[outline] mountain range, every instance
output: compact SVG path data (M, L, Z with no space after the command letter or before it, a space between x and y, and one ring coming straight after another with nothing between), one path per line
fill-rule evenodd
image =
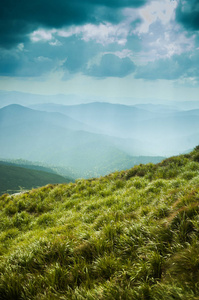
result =
M75 168L78 172L79 176L98 176L118 169L127 168L138 161L128 153L129 148L134 155L143 155L147 153L142 146L142 142L123 139L103 134L99 134L99 129L95 129L94 126L90 126L63 114L55 112L44 112L17 105L10 105L0 110L0 138L1 142L0 157L10 159L14 159L21 158L33 161L39 161L52 164L59 166L65 166ZM156 162L162 158L149 158L152 162Z
M197 145L199 138L199 109L193 109L183 110L175 106L167 105L169 106L163 105L146 104L131 106L118 104L102 103L91 103L78 105L68 106L49 104L34 105L33 107L38 110L55 112L59 112L84 123L93 128L93 132L97 129L104 134L125 139L121 145L127 144L130 146L125 148L131 156L135 154L135 146L137 146L142 155L143 151L145 155L163 155L168 156L181 153Z
M104 175L113 171L131 168L134 164L151 162L155 163L161 161L163 157L177 154L185 152L198 144L199 138L199 109L185 110L181 110L171 106L159 105L144 105L130 106L118 104L102 103L96 102L94 103L67 106L54 104L37 104L30 107L26 107L16 104L9 105L0 109L0 140L1 144L0 153L0 157L4 159L24 159L36 162L40 162L64 168L69 168L73 169L77 177L94 177Z

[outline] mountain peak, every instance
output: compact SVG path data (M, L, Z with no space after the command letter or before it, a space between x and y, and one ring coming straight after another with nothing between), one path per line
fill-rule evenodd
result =
M18 104L9 104L11 105L4 106L4 107L0 109L0 111L21 111L21 110L25 111L32 110L32 109L26 107Z

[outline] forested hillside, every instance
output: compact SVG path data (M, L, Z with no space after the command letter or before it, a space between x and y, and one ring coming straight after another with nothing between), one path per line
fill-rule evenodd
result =
M139 165L126 171L112 173L104 177L78 180L74 183L55 185L51 184L38 189L34 189L21 195L3 195L0 200L0 299L44 299L87 299L91 300L98 299L141 299L167 300L176 299L198 300L199 288L199 185L199 146L189 154L173 157L165 160L158 164Z
M72 181L72 179L66 178L57 174L53 173L51 173L39 170L30 169L25 167L21 167L4 162L0 162L0 195L7 192L8 193L12 193L20 191L20 190L36 188L36 187L40 187L49 183L62 183Z

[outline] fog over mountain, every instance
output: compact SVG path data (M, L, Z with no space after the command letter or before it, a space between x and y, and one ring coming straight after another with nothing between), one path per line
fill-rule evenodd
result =
M199 137L199 110L197 109L185 110L167 105L155 105L153 104L129 106L125 105L104 103L92 103L88 104L68 106L50 104L36 105L32 107L42 110L60 112L86 124L93 128L97 129L104 134L127 139L122 145L128 144L128 152L133 155L133 145L136 145L135 140L140 142L139 149L142 152L145 148L145 153L148 155L166 155L166 156L178 154L187 150L193 147L197 144ZM133 141L129 142L131 138Z
M0 157L4 159L24 159L32 161L39 162L61 167L72 168L81 176L86 176L86 177L103 175L118 169L127 168L137 163L148 162L156 162L161 160L163 156L167 156L174 155L185 152L197 145L199 138L199 126L198 109L185 111L158 106L155 110L153 106L147 105L142 108L131 106L117 104L103 103L91 103L86 104L67 106L52 104L47 104L35 105L30 108L18 105L10 105L0 109L0 138L1 144L0 153Z
M98 104L91 104L93 117L89 119L87 114L87 124L83 123L82 120L76 120L69 116L56 112L47 112L35 110L18 105L11 105L0 109L0 138L1 142L0 157L6 159L17 159L21 158L33 161L38 161L57 166L67 167L71 167L78 170L79 174L84 175L87 173L91 176L108 173L116 169L126 168L138 162L142 162L142 159L135 160L135 156L145 156L154 155L145 146L143 142L136 139L128 138L122 138L121 135L110 135L110 131L105 135L104 121L111 117L108 114L106 119L101 117L101 124L103 125L100 129L99 122L99 118L95 125L99 125L95 128L93 121L95 117L93 107L96 107L98 112ZM148 160L143 157L143 162L150 161L160 161L161 158L149 157ZM105 125L108 129L107 122ZM103 108L106 104L102 104ZM122 118L122 113L119 117ZM114 121L113 124L109 126L114 126Z

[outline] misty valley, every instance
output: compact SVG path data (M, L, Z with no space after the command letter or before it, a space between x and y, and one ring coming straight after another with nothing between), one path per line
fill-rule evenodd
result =
M42 166L55 177L48 181L41 181L36 174L31 174L35 179L34 185L31 178L32 187L41 186L41 182L45 184L52 182L56 183L72 181L78 178L87 178L103 176L115 171L125 170L141 163L156 163L161 161L166 157L188 152L198 144L199 136L199 108L184 108L173 105L142 104L132 106L117 104L95 102L91 103L75 105L37 104L27 107L17 104L8 105L0 109L0 139L1 143L0 154L0 169L3 174L2 178L6 179L5 173L10 178L9 182L15 181L15 186L12 190L17 190L17 186L23 188L31 188L31 183L27 186L24 181L22 174L27 178L26 172L34 167ZM5 190L5 184L2 180L1 192L9 191L10 185ZM17 166L24 169L17 170ZM11 170L11 166L16 169Z

